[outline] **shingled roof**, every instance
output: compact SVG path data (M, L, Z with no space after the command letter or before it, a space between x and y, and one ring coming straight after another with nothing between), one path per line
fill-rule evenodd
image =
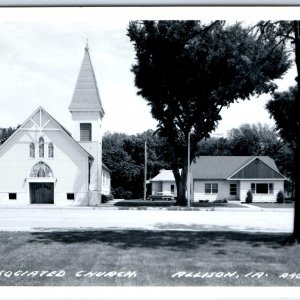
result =
M200 156L191 166L191 170L194 179L226 179L232 175L241 168L250 162L255 159L256 156ZM267 156L258 156L259 159L275 171L279 173L279 171L273 159Z
M272 169L277 173L279 177L285 178L279 171L273 159L268 156L200 156L191 165L191 171L194 179L205 180L209 179L218 180L224 180L228 179L237 172L242 169L248 164L253 161L257 158ZM174 176L172 170L161 170L158 175L151 179L151 182L156 181L175 181Z
M100 112L101 116L104 116L104 112L101 101L94 72L91 61L88 46L86 46L83 60L77 81L75 89L71 103L69 107L69 111L96 111Z
M151 182L160 181L173 181L175 180L174 177L172 170L166 170L162 169L159 174L155 176L155 177L151 179Z

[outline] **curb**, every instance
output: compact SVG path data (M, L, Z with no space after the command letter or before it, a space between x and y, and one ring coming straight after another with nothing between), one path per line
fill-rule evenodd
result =
M154 210L161 211L257 211L255 212L261 211L278 212L280 211L285 212L293 210L293 208L262 208L250 206L248 207L193 207L189 208L185 207L150 207L140 206L136 207L116 206L98 206L94 207L76 206L66 206L68 207L58 206L37 207L29 206L0 206L0 209L9 209L14 210L23 209L40 210L38 209L55 210L113 210L125 210L156 211Z

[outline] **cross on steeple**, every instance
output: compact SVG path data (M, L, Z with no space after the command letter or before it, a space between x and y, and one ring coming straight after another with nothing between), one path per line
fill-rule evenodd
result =
M86 43L85 50L88 51L89 49L88 43L88 39L86 39Z

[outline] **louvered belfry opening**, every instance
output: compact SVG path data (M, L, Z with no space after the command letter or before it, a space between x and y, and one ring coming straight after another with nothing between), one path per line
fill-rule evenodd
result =
M86 142L87 141L91 141L92 134L92 130L91 123L81 123L80 126L80 141Z

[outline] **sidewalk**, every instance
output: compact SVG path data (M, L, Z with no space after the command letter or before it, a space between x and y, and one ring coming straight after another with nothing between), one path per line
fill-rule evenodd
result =
M41 209L52 210L132 210L169 211L246 211L273 211L277 212L282 211L292 211L294 208L264 208L249 204L242 203L238 203L239 207L214 206L206 207L192 207L170 206L115 206L114 204L121 200L113 200L109 202L101 204L100 206L78 206L76 205L62 206L50 204L39 204L17 205L0 205L0 209L26 209L37 210Z
M283 211L279 210L260 210L249 208L244 208L192 209L188 210L183 208L169 209L151 208L153 209L133 208L117 209L114 207L98 207L94 208L90 207L48 207L43 208L39 207L34 208L28 207L16 208L0 209L0 231L60 231L65 230L69 231L84 230L157 230L212 231L236 231L259 232L292 232L293 222L293 209L287 209Z

